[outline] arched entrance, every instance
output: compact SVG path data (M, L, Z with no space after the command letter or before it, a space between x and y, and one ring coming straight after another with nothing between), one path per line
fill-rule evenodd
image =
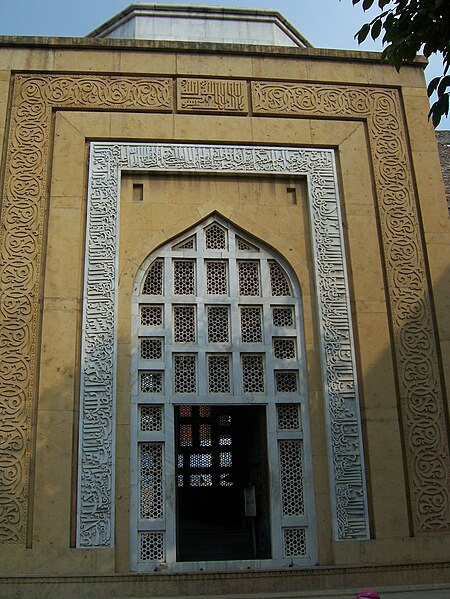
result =
M316 562L316 552L306 375L300 290L292 271L281 257L235 228L225 219L214 215L148 257L136 278L133 300L132 402L131 517L132 566L141 571L152 571L163 566L173 571L211 568L307 565Z

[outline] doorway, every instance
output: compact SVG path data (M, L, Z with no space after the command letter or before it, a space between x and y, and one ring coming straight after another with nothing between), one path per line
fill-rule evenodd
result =
M264 406L186 405L175 407L175 424L177 463L176 475L177 485L177 561L212 561L258 559L267 559L271 557L270 538L270 518L266 422L266 411Z

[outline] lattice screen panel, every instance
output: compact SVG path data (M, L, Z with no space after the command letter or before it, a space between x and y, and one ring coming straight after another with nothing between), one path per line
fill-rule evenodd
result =
M163 449L161 444L151 443L141 443L139 446L139 463L140 467L139 486L140 508L140 518L146 520L157 520L162 519L164 514L163 487Z
M308 555L307 541L306 530L303 528L288 528L283 530L284 550L284 555L287 557L302 557Z
M303 469L301 404L304 399L304 368L297 319L301 312L284 267L267 252L220 222L210 220L161 249L162 253L149 263L139 297L137 352L140 367L137 388L137 429L139 433L137 511L140 521L152 521L153 530L136 530L139 562L160 562L166 559L165 539L177 538L173 530L168 536L158 525L163 522L172 527L177 517L172 504L164 505L165 473L168 469L178 488L203 488L215 485L212 471L216 466L221 468L218 486L231 489L236 482L231 474L236 465L233 455L230 415L219 412L214 425L218 431L216 438L210 421L212 406L232 403L247 404L253 402L274 403L272 437L274 459L278 461L279 493L283 518L289 519L289 527L272 514L273 526L278 526L278 547L285 558L302 557L308 554L305 522L306 506ZM164 463L165 454L173 456L173 445L166 449L168 431L171 426L172 402L181 419L193 418L194 425L180 421L175 453L178 471L171 472L173 458ZM166 424L163 414L170 416Z
M164 561L165 554L164 545L164 532L141 532L139 535L139 542L140 554L139 552L140 561Z

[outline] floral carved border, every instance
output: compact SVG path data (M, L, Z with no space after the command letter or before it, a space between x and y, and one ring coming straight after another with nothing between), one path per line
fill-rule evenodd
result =
M1 267L0 278L2 289L0 309L2 324L0 335L1 378L0 383L0 410L2 417L1 453L0 542L24 544L26 531L31 433L31 414L37 383L38 338L40 325L39 310L41 279L42 246L48 202L48 157L50 142L52 110L69 108L171 112L173 108L172 80L167 78L107 77L87 75L17 75L15 79L10 131L7 150L1 219L0 246Z
M397 92L385 89L334 85L253 82L252 87L253 115L258 116L270 115L361 119L367 121L374 171L389 297L398 382L414 529L416 534L450 529L449 456L435 332L422 242L400 105ZM171 78L82 75L59 75L16 75L7 151L0 234L1 327L0 336L0 409L2 416L0 494L0 542L21 543L25 542L31 429L31 410L36 389L42 245L47 208L48 164L52 111L61 108L172 112L173 106Z
M438 342L433 322L431 294L427 279L426 262L420 233L421 229L398 92L386 89L347 86L275 82L252 82L252 103L254 115L292 115L308 117L353 118L365 119L367 125L377 197L377 207L379 219L396 364L396 377L399 393L402 429L405 449L413 528L416 534L450 530L450 460L446 426L444 399L437 353Z

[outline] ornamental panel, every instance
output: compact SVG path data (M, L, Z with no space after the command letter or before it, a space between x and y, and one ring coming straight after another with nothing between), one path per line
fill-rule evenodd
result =
M182 79L178 79L178 85L177 104L179 112L201 112L241 114L246 114L248 110L247 85L245 81L231 80L207 79Z

